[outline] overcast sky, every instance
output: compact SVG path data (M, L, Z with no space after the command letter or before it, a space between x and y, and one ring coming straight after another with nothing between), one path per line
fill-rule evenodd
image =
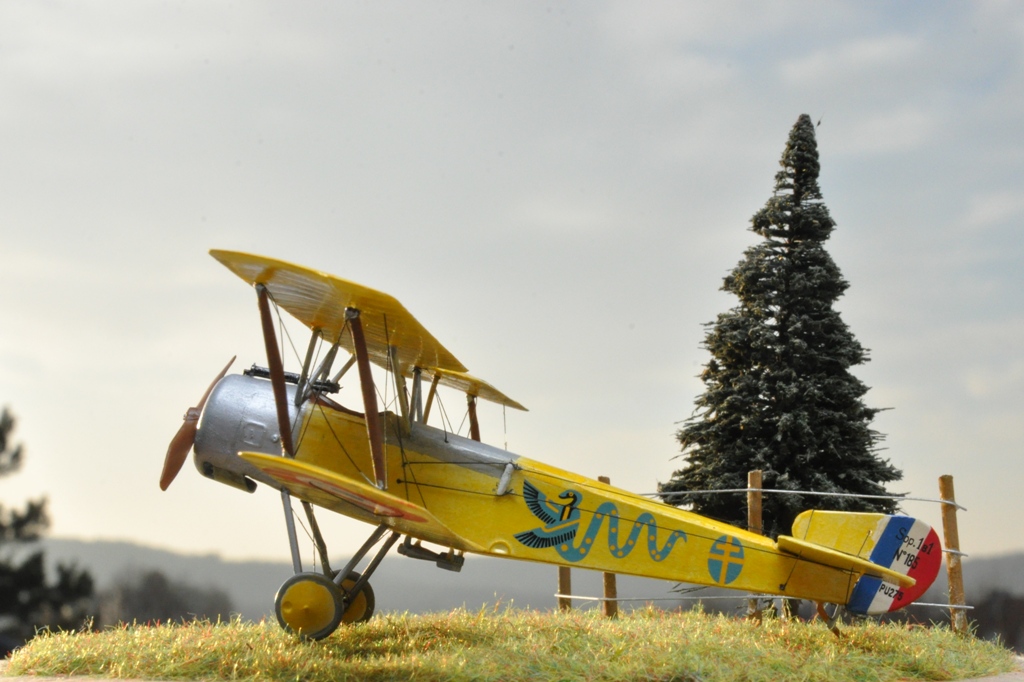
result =
M8 506L46 494L56 536L134 540L173 549L281 559L288 554L278 496L263 488L252 497L202 479L190 463L166 494L156 486L167 442L227 357L264 364L255 295L206 253L211 248L244 250L309 266L392 293L471 370L529 408L528 414L485 408L484 440L640 492L650 492L681 465L674 433L701 391L703 325L736 303L718 287L755 237L748 220L768 199L789 130L802 112L820 122L821 188L838 228L826 246L852 286L838 307L872 360L854 371L869 386L868 405L890 408L876 418L889 458L906 476L890 490L935 498L940 474L955 476L963 549L976 556L1024 550L1024 536L1014 528L1024 509L1024 316L1020 225L1024 214L1024 5L1018 2L537 2L82 2L4 0L0 12L0 402L14 411L27 458L21 474L0 479L0 499ZM328 541L339 554L354 550L371 528L341 518L330 524ZM905 507L939 527L938 505Z

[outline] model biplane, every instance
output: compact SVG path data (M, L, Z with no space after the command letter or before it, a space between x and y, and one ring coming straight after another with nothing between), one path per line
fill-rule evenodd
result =
M211 255L256 289L269 366L229 376L226 366L196 407L190 409L167 451L160 486L166 490L192 449L197 470L210 479L252 493L260 482L281 493L295 574L280 587L274 605L281 626L311 640L328 636L341 624L369 619L375 603L368 579L396 542L399 553L458 571L466 552L728 588L834 604L859 614L878 614L903 607L922 595L937 574L942 550L933 528L908 516L810 511L798 517L790 535L773 540L480 442L476 405L480 399L521 411L524 407L488 383L474 376L393 297L352 282L270 258L215 250ZM375 525L367 541L340 570L332 569L313 505ZM300 372L285 373L278 344L272 308L288 312L312 332ZM465 393L470 437L428 423L439 385ZM303 571L291 499L304 506L322 572ZM363 409L347 408L331 397L351 367L356 366ZM387 386L375 385L371 362L386 370ZM380 389L393 396L393 410L377 404ZM375 554L360 574L355 570L376 546Z

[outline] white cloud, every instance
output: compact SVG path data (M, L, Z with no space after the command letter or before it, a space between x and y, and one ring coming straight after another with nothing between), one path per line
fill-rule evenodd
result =
M0 33L5 43L2 63L5 71L19 73L35 82L66 84L87 79L107 82L127 77L151 77L157 74L198 68L220 61L259 61L313 66L326 55L327 41L316 39L300 21L309 17L297 12L288 17L279 16L256 3L234 9L230 4L213 2L201 7L143 1L119 7L115 14L93 6L62 2L50 3L21 2L3 3Z
M660 99L688 97L706 95L710 92L723 92L736 85L737 75L736 70L723 59L688 51L665 50L656 55L647 55L637 72L640 80L650 92Z
M904 154L927 145L935 140L941 128L941 123L935 112L907 104L894 109L879 111L862 111L859 117L849 117L839 139L829 147L829 151L855 157Z
M973 228L986 228L1015 219L1024 219L1024 192L1018 191L1001 191L979 194L971 197L970 206L964 219L966 225Z
M615 225L612 212L598 202L589 201L574 203L564 197L550 196L533 198L524 202L520 209L521 220L525 227L558 233L583 234L594 234L603 232Z
M1007 318L1001 321L987 320L982 323L961 325L956 338L950 338L948 343L951 348L958 348L959 352L946 351L949 359L955 361L949 365L958 368L965 394L973 399L992 406L999 404L999 411L1013 410L1013 405L1024 397L1024 353L1020 341L1024 336L1024 315L1019 311L1008 311Z
M621 45L636 49L661 49L667 45L700 45L718 47L733 47L746 44L784 30L792 36L814 25L841 25L852 18L853 13L843 5L834 3L826 10L822 10L818 2L785 2L771 1L752 3L735 0L707 0L702 2L679 3L670 1L637 3L615 2L606 4L600 22L607 36Z
M984 366L971 367L965 374L964 381L967 392L971 397L981 399L994 399L1024 393L1024 360L1017 360L1005 366L998 367Z
M824 47L806 55L781 61L780 72L784 81L791 85L825 85L835 87L838 83L845 87L854 79L867 79L877 82L879 76L891 77L895 73L905 70L909 63L921 57L925 53L923 40L900 33L881 36L870 36L853 39L839 45Z

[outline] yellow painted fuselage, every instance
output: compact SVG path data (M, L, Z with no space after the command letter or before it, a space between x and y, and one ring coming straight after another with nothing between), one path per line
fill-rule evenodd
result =
M293 472L276 474L277 481L299 497L335 511L374 524L385 522L401 533L461 551L605 571L845 604L859 575L781 552L771 539L621 490L612 486L417 423L407 426L393 413L381 414L386 434L387 490L381 492L371 485L371 461L364 417L321 402L308 402L301 412ZM281 459L262 457L259 462L285 466Z

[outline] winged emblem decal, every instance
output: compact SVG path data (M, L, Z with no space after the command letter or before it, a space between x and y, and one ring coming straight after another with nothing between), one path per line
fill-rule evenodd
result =
M581 498L577 491L567 490L556 499L566 501L561 504L547 500L547 496L528 481L524 481L523 496L527 506L533 514L545 524L543 527L515 534L515 538L528 547L539 549L554 547L572 542L576 535L579 525L580 512L577 506Z
M629 555L637 544L642 531L646 529L648 555L653 561L660 562L668 556L678 540L687 541L686 532L672 529L663 544L659 545L659 529L656 518L648 512L641 513L636 519L624 520L633 524L624 542L619 541L620 512L618 506L610 500L603 501L595 510L587 510L591 517L581 540L576 542L581 523L581 510L579 506L584 496L576 490L566 489L553 501L527 479L523 481L523 498L527 508L545 525L541 527L514 534L517 540L528 547L535 549L553 548L567 561L576 562L582 560L594 546L594 542L604 523L607 519L607 537L608 551L616 558L622 558Z

